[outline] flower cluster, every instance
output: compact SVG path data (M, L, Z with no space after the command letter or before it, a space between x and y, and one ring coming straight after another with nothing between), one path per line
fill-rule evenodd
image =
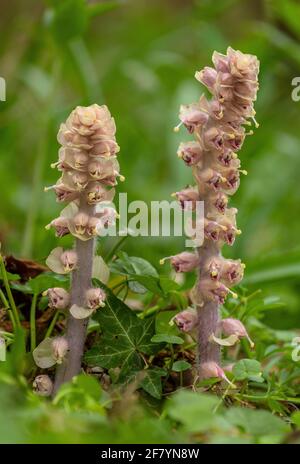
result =
M115 122L107 107L94 104L88 107L77 107L60 127L57 139L61 145L58 161L50 166L58 169L61 175L55 185L45 188L45 190L54 190L58 202L67 203L58 217L51 221L45 228L54 228L57 238L70 234L75 237L75 248L68 250L58 247L52 250L45 263L55 273L64 274L73 273L71 292L59 287L47 289L43 295L48 297L50 307L58 311L68 310L69 320L78 320L79 326L67 323L66 336L55 340L46 339L35 349L34 356L37 364L41 367L64 363L67 355L71 360L73 351L77 354L77 366L80 361L81 353L72 344L77 343L84 344L76 337L84 338L84 333L80 328L81 319L86 320L95 311L105 305L106 294L104 290L92 287L92 277L95 277L94 268L106 266L101 257L94 257L94 237L103 235L106 229L114 224L118 215L112 203L115 193L114 188L118 180L124 180L119 171L119 164L116 157L119 150L115 135L116 131ZM105 269L100 269L98 274L104 274Z
M220 324L218 313L218 306L224 303L227 295L238 296L230 289L242 280L245 265L239 260L229 260L222 257L221 250L224 244L233 245L236 237L241 233L236 224L237 209L228 206L230 196L236 192L240 183L240 174L248 174L242 168L237 153L241 148L246 136L252 134L252 130L247 132L244 126L250 126L252 120L256 128L254 104L258 87L259 62L255 56L244 54L229 47L225 56L215 51L212 58L214 67L206 67L195 74L196 79L202 83L212 95L211 100L202 95L198 102L181 106L179 116L181 122L174 130L178 131L181 125L185 126L189 133L194 135L195 140L181 143L177 153L187 166L191 167L196 184L173 194L177 199L183 209L196 210L197 201L204 201L204 219L195 226L203 228L204 238L202 245L194 250L198 253L184 252L170 258L176 272L186 272L198 268L198 279L191 295L197 315L189 309L178 314L174 319L180 329L187 332L197 325L199 364L199 375L203 378L214 376L224 378L222 371L218 365L220 358L219 350L211 344L232 344L242 337L249 337L242 323L234 319L226 319ZM224 343L217 336L221 330L230 339Z

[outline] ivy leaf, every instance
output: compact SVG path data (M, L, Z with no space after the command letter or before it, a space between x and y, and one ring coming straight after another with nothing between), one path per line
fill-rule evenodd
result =
M153 397L157 399L161 399L162 393L162 386L161 379L162 377L167 375L167 373L164 369L158 368L154 368L152 369L148 369L143 371L144 375L143 379L141 380L140 385L143 389L144 390Z
M120 367L123 374L127 373L131 368L142 369L144 363L141 354L152 354L158 350L158 346L150 342L155 330L155 323L154 318L149 318L142 320L135 315L126 304L120 300L105 286L98 281L93 281L107 292L106 307L99 310L94 317L99 323L103 333L99 343L86 353L85 360L88 364L97 365L106 368Z
M246 379L258 382L260 383L265 381L262 377L261 366L261 365L258 361L250 359L243 359L239 361L234 365L232 372L234 376L237 380L246 380Z
M129 286L132 291L138 293L144 293L148 290L155 294L158 294L162 296L166 296L166 294L179 289L179 285L175 282L167 277L159 275L156 269L147 261L138 257L130 257L124 252L120 252L118 255L118 259L111 264L111 271L118 274L125 275L130 279Z

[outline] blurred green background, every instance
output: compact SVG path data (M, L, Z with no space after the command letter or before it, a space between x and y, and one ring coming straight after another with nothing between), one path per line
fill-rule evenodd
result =
M248 137L241 152L242 165L249 173L231 203L239 209L238 224L243 232L232 249L225 249L226 256L239 257L247 264L246 287L263 288L266 294L278 295L284 303L266 317L274 327L285 329L300 326L299 296L300 252L298 246L300 230L300 195L299 182L300 160L299 116L300 102L294 102L291 97L293 77L300 75L300 3L293 0L147 0L108 1L58 0L48 1L13 0L1 3L0 75L7 80L7 101L0 103L0 183L1 187L0 238L4 252L43 261L58 240L43 228L61 209L51 193L45 194L42 187L56 182L57 173L48 166L57 159L58 144L55 140L59 125L76 105L107 104L116 120L118 142L122 149L119 159L126 182L119 185L119 191L128 192L129 200L141 199L146 201L170 199L170 193L191 182L191 173L176 156L177 145L186 137L184 130L175 135L172 129L177 122L179 104L195 101L204 90L193 77L196 70L210 64L213 51L225 52L228 45L258 56L261 62L260 87L256 109L260 126L253 137ZM148 259L156 265L161 257L182 251L184 238L140 238L128 239L124 247L128 253ZM103 246L110 246L109 239Z

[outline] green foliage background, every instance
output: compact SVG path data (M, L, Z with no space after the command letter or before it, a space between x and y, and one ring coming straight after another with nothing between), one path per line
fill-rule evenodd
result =
M239 209L238 224L243 233L226 255L242 259L247 265L244 285L253 290L261 288L266 298L271 297L282 304L270 304L264 314L264 320L273 329L287 330L300 328L299 293L300 259L300 197L299 180L300 160L299 115L300 103L292 100L292 79L300 74L300 6L296 0L127 0L121 1L49 0L44 2L31 0L11 0L1 5L0 75L7 80L7 101L0 103L0 239L4 252L42 262L58 240L43 228L61 210L51 193L45 194L42 187L56 182L57 173L49 168L50 163L56 160L58 148L56 137L59 125L76 105L107 104L116 120L118 142L121 147L120 164L127 181L119 186L119 191L128 192L128 200L162 200L170 198L170 194L191 181L191 173L176 156L177 145L185 136L183 131L176 134L171 130L177 123L178 105L196 100L203 89L193 77L196 71L209 64L214 49L224 53L228 45L258 56L261 62L260 87L256 109L260 126L253 137L248 137L241 151L242 165L248 172L232 202ZM161 257L182 251L184 240L176 238L141 238L127 239L125 249L129 254L147 259L156 266ZM111 243L108 239L103 246L109 250ZM78 431L82 424L78 418Z

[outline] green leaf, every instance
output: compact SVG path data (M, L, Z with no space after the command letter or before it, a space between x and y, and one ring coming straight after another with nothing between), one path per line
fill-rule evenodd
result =
M94 377L84 374L80 374L72 379L72 381L62 385L58 391L53 401L55 405L63 406L69 410L79 410L81 409L87 411L95 412L101 416L102 416L106 413L102 404L105 400L102 389L98 381Z
M164 334L157 334L152 337L151 341L155 343L159 343L178 344L183 344L184 342L184 340L180 337L174 335Z
M263 382L264 380L262 377L261 366L259 362L255 360L249 359L243 359L239 361L234 365L232 372L234 376L237 380L247 380L245 379L252 380L258 382Z
M259 437L267 436L282 437L289 429L288 425L283 421L268 411L260 410L255 410L233 407L225 412L226 419L234 426L242 428L243 431L252 435Z
M39 294L41 293L49 288L56 287L65 287L68 285L69 281L68 277L63 276L59 276L52 273L42 273L36 277L32 279L31 279L27 282L27 286L33 291L31 292L35 294Z
M167 375L166 371L164 369L158 368L154 368L152 369L148 369L142 372L145 374L143 378L140 383L140 385L146 392L152 396L157 399L161 399L162 393L162 386L161 379L162 377Z
M197 393L190 391L181 390L173 395L169 401L166 410L168 415L183 425L184 429L189 432L198 432L205 431L214 425L215 419L213 411L219 402L219 399L215 396L205 393Z
M155 323L153 318L149 318L142 320L133 313L130 308L115 296L109 289L99 282L99 286L105 289L107 296L105 308L99 310L94 317L99 323L103 333L99 343L86 353L85 360L88 364L97 365L106 368L121 367L121 372L126 373L130 368L141 369L144 364L141 354L152 354L159 348L150 341L155 331Z
M140 293L144 293L148 290L155 294L163 296L172 291L178 290L180 288L178 284L167 277L164 276L160 277L156 269L147 261L138 257L129 257L125 252L121 252L117 255L120 257L111 264L111 271L118 274L125 275L130 279L129 287L133 292Z
M174 362L172 368L173 371L178 372L182 372L191 368L192 366L189 362L182 360L177 360L179 361Z

